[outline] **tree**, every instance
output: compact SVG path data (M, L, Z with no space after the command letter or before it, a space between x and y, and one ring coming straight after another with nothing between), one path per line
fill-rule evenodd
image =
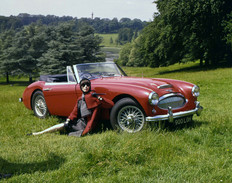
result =
M96 33L116 33L122 28L130 28L134 30L136 29L141 30L146 24L145 20L142 22L141 20L137 19L132 20L128 18L122 18L119 22L117 18L114 18L111 20L107 18L99 19L101 18L95 17L94 19L90 18L81 18L79 19L75 17L67 16L60 17L52 15L42 16L44 15L31 15L26 13L22 13L17 16L12 16L8 17L0 16L0 33L6 31L4 30L14 29L12 30L20 29L24 26L30 25L31 23L35 23L40 22L44 25L57 25L60 23L71 21L82 24L84 23L94 28Z
M32 82L32 76L38 73L38 69L37 64L38 60L46 50L47 49L47 45L45 41L46 37L43 33L44 27L39 25L33 24L28 25L30 26L24 26L23 30L19 32L15 35L15 39L14 43L12 47L11 58L12 59L17 63L17 69L21 70L21 71L29 76L29 81Z
M66 23L62 23L57 26L53 26L49 27L46 31L47 36L50 40L47 40L48 44L48 48L46 52L38 59L39 61L37 65L40 69L40 74L52 74L65 73L66 66L86 62L94 62L103 60L103 57L100 56L100 48L101 38L98 36L94 36L94 31L91 27L86 25L82 25L77 32L73 31L75 28L75 22L68 22Z
M6 76L6 82L9 83L9 74L13 71L17 69L17 62L14 61L16 60L11 59L11 54L13 50L12 48L13 40L15 33L12 29L1 34L0 39L0 74L5 74Z
M119 55L119 61L120 59L119 64L120 64L124 66L126 66L129 60L129 56L132 48L132 44L130 43L126 43L121 49Z
M38 64L36 65L40 68L39 70L40 74L52 74L65 73L65 69L67 65L72 65L74 61L78 56L78 59L83 51L80 46L80 43L77 42L77 37L73 31L72 32L73 24L71 23L63 23L57 26L51 26L46 29L47 43L48 47L47 51L43 53L41 57L38 60Z
M119 30L118 36L118 40L120 44L124 44L128 42L131 42L132 39L134 34L132 29L128 28L123 28Z
M110 44L113 44L113 39L114 38L110 37Z
M129 18L121 18L120 21L119 21L123 29L124 28L130 28L132 25L131 19Z
M199 59L202 64L204 59L206 65L217 65L224 61L230 62L231 58L231 47L225 40L226 35L225 28L223 23L228 20L228 15L232 10L232 5L230 0L208 0L210 1L200 0L183 1L175 0L157 0L156 2L159 13L154 15L154 19L142 32L139 37L143 37L140 42L144 45L139 49L146 60L144 63L149 63L148 65L156 67L157 66L168 65L189 60L195 60Z
M232 11L228 16L228 21L227 19L224 23L226 35L225 38L226 41L229 46L230 51L228 51L228 56L230 59L232 56ZM228 61L228 63L231 67L232 63L232 59L229 60L231 61Z
M80 39L79 40L82 48L84 49L82 62L94 62L103 61L104 59L102 52L100 50L100 43L102 42L102 38L100 36L96 35L94 35L94 31L93 27L87 25L80 28L79 35Z
M38 72L37 65L36 67L37 61L37 60L44 52L47 49L45 41L43 34L43 26L34 24L30 24L32 25L26 26L20 31L18 32L7 31L6 33L2 34L4 38L3 43L2 53L0 53L1 63L1 70L7 73L7 76L12 73L17 74L21 74L23 73L29 75L29 81L32 82L32 76Z
M109 23L109 32L113 33L120 29L119 23L117 18L113 18Z
M19 32L7 31L1 34L0 35L0 69L1 74L6 73L7 78L7 82L9 82L8 75L13 73L18 74L25 74L29 75L30 82L32 82L32 76L38 75L38 73L43 74L47 74L64 73L67 65L72 65L85 62L94 62L101 61L105 58L100 50L100 45L102 38L94 35L94 29L85 23L79 24L75 21L69 21L71 22L62 23L52 26L44 26L40 23L34 23L24 27Z

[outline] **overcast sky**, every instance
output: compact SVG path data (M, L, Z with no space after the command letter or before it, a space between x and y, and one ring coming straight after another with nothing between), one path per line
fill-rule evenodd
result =
M26 13L34 15L47 15L66 16L70 16L79 18L84 17L91 17L93 11L94 17L107 18L112 19L115 17L119 19L119 20L124 17L132 19L136 18L147 21L153 20L153 13L157 11L155 4L152 2L155 0L1 0L0 7L0 15L4 16L17 15L21 13Z

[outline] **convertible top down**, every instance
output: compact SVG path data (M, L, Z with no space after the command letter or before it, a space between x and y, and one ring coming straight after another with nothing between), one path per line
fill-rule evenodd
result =
M201 104L196 100L200 93L199 87L193 84L183 81L169 79L151 78L128 77L122 69L116 64L112 62L102 62L98 63L91 63L79 64L67 67L67 74L63 75L53 75L41 76L39 81L33 83L26 88L23 94L22 101L27 108L34 111L34 114L40 118L45 118L48 114L67 117L72 110L78 98L81 94L79 83L82 78L86 78L92 81L92 90L94 90L98 93L104 93L104 96L115 103L114 107L110 110L102 111L102 119L106 119L110 121L111 126L115 129L118 129L129 132L137 132L143 129L143 128L147 122L169 121L171 123L178 124L191 122L193 114L200 115L203 108L199 105Z

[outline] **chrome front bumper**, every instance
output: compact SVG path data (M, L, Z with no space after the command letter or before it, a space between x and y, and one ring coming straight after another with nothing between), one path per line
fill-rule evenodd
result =
M172 109L170 106L168 109L168 114L162 115L152 116L152 117L150 116L146 117L146 121L148 122L152 122L165 121L173 122L175 118L179 118L189 116L196 114L198 115L196 116L200 116L201 112L202 112L203 108L204 107L200 106L200 102L197 102L196 104L196 108L192 110L187 111L183 111L174 113L173 114Z

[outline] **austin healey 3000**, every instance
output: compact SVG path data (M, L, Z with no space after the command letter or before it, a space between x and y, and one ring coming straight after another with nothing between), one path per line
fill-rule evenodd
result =
M174 124L180 124L190 122L195 114L199 116L203 108L202 108L197 100L200 90L198 86L187 82L169 79L149 78L128 77L122 69L116 64L112 62L102 62L100 63L91 63L79 64L67 67L67 74L63 75L52 75L40 76L40 81L37 81L29 85L25 90L21 99L26 107L34 111L34 114L40 118L45 118L48 114L67 117L71 112L77 100L81 95L79 83L82 78L87 78L91 81L92 89L99 93L105 94L104 97L113 101L115 104L112 109L106 111L102 111L102 118L107 119L113 128L129 132L137 132L143 129L146 123L150 123L163 122L167 121Z

